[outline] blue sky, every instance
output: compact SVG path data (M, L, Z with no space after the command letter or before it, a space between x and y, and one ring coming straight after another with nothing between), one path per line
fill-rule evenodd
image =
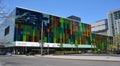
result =
M96 21L107 18L107 13L112 10L119 9L120 9L120 0L3 0L3 3L8 7L6 7L9 12L17 6L25 7L26 8L36 10L41 12L45 12L46 13L55 15L63 17L65 17L65 18L71 15L75 15L76 16L81 17L82 22L90 24Z

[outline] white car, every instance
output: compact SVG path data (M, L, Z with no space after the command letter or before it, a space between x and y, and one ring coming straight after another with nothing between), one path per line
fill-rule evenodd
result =
M11 56L13 54L9 52L5 55Z

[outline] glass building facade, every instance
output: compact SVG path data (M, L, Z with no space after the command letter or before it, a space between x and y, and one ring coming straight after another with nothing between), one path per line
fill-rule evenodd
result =
M89 24L85 24L83 23L74 21L67 19L55 16L41 13L36 12L23 9L19 8L17 8L16 11L15 28L15 35L14 40L17 41L23 41L38 42L40 39L41 41L41 25L43 21L43 41L49 43L57 43L72 44L70 43L77 44L91 44L90 41L90 36L89 38L91 31L91 26Z
M91 39L91 43L95 46L94 50L96 51L101 50L99 51L104 51L108 49L109 47L108 46L113 43L113 37L103 35L95 34L90 34L93 36L90 36L92 40Z
M65 48L94 48L94 50L98 50L98 49L103 51L107 50L108 46L108 45L112 43L112 37L108 36L101 35L95 34L94 35L91 31L91 25L83 23L79 21L76 21L65 18L60 17L43 13L35 11L22 8L16 7L14 14L15 14L13 20L15 22L12 22L14 26L13 26L8 27L10 28L9 33L11 33L11 27L13 28L14 27L14 29L12 29L12 32L14 32L13 37L14 35L13 41L10 42L14 42L16 43L10 43L15 45L11 45L8 47L23 46L21 45L25 46L25 44L29 46L32 47L33 45L30 46L27 42L29 42L29 44L32 44L32 42L38 43L39 40L41 40L41 36L42 24L43 22L43 38L42 38L44 43L47 43L47 45L53 44L55 45L51 47L54 48L56 45L57 44L61 45L56 47L59 48L61 48L62 45ZM19 41L22 43L20 43L16 42ZM12 36L11 34L10 36Z

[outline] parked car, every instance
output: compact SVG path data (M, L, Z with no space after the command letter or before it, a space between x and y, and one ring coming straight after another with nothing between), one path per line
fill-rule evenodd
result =
M35 55L35 53L34 52L30 52L26 54L27 56L31 55Z
M120 51L116 51L116 54L120 54Z
M6 55L11 56L13 54L9 52L8 51Z
M0 55L7 55L8 52L6 51L2 51L1 53L0 51Z

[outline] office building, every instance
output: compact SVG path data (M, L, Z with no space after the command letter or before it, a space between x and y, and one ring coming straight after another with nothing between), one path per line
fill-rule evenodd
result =
M115 35L120 33L120 9L116 9L118 10L114 10L108 13L108 24L109 28L108 26L109 30L109 35L111 36L115 36Z
M91 23L92 29L92 33L104 35L108 35L108 23L107 19L105 19L97 21L92 24Z

